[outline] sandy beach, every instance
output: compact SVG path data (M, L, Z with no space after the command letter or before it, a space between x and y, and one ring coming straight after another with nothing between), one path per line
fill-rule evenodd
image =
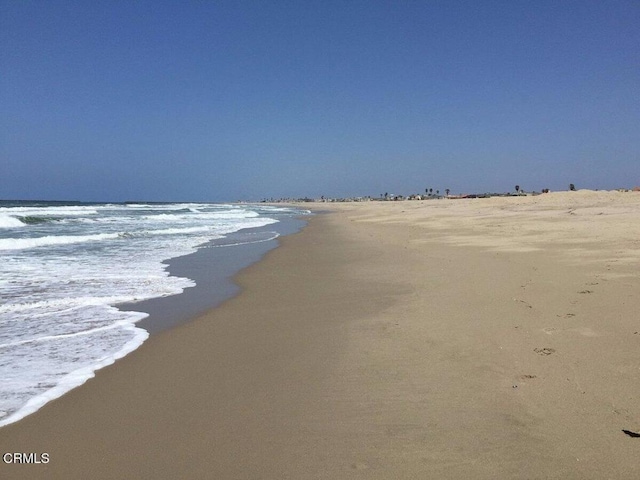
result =
M95 378L23 420L0 429L0 452L47 453L48 464L0 464L0 478L301 479L473 478L572 479L640 478L640 440L623 432L640 432L640 193L577 191L518 197L454 200L320 204L313 207L330 213L315 215L303 231L283 239L281 246L236 276L243 293L188 323L154 335L134 353L98 372Z

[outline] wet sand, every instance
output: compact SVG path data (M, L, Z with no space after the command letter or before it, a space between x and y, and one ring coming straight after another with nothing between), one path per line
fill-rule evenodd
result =
M96 378L17 423L0 429L0 452L49 453L47 465L0 465L2 478L292 478L564 478L639 478L639 442L622 431L640 432L640 295L640 193L570 192L532 197L326 205L333 213L315 216L301 233L282 239L282 245L236 277L243 293L191 322L152 336L138 351L96 374Z

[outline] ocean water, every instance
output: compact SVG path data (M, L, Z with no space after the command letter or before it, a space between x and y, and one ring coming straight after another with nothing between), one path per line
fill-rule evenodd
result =
M16 202L0 201L0 426L15 422L92 377L97 369L108 365L139 347L148 337L148 332L136 325L147 313L118 309L117 305L173 295L179 294L196 283L192 279L168 275L166 260L190 254L201 248L216 245L232 247L239 237L244 242L264 242L278 237L278 218L309 213L285 208L257 205L230 205L191 203L115 204L92 204L49 202ZM255 235L250 229L268 226Z

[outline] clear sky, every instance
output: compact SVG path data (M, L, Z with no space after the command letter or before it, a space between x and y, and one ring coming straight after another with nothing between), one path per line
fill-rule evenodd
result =
M517 183L527 190L581 188L608 189L640 185L640 1L590 0L296 1L55 1L0 0L0 198L89 200L226 201L287 196L337 196L422 193L426 188L463 192L510 191Z

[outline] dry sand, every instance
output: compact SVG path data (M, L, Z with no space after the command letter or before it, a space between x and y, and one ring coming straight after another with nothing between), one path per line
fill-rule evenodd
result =
M578 191L530 197L321 205L333 213L315 216L302 233L283 239L283 245L237 277L245 292L190 323L155 336L133 354L98 373L94 379L18 423L0 429L0 452L48 452L48 465L0 465L1 478L149 478L157 479L196 478L229 479L553 478L564 479L640 478L640 438L631 438L621 430L640 431L640 193Z

